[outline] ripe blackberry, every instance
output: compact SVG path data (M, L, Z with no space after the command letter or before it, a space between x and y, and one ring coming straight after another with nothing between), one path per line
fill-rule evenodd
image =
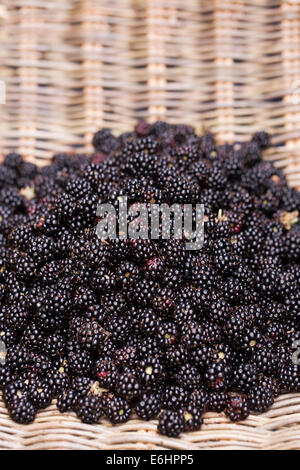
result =
M13 381L7 384L3 389L3 398L4 402L7 406L12 402L18 399L28 399L28 389L24 381L19 377Z
M184 363L175 374L175 379L178 385L184 384L184 386L186 389L191 391L199 388L202 384L202 379L201 375L195 367L188 363Z
M146 385L156 383L162 382L164 378L165 374L164 366L158 358L152 357L146 357L138 362L137 369L138 375L141 381Z
M106 155L108 155L112 152L117 149L118 143L117 139L112 135L110 129L106 128L104 128L96 133L94 136L93 141L93 145L95 149L101 152Z
M300 390L300 369L299 365L293 365L283 365L280 369L278 374L281 386L281 389L286 392L296 392Z
M88 351L78 349L78 351L74 351L69 353L68 358L68 365L70 369L74 375L83 375L88 374L92 367L92 361L91 356Z
M118 424L125 423L129 418L131 414L131 408L129 404L123 398L119 397L114 397L109 400L109 401L106 408L106 415L109 421L113 424Z
M58 410L62 413L64 413L72 410L76 408L77 404L78 396L77 392L74 389L70 388L66 390L63 390L58 394L57 399L57 403L56 403Z
M262 413L266 411L271 407L274 402L274 398L271 390L261 385L257 385L248 392L248 400L250 409L253 411Z
M184 425L184 431L187 432L191 432L199 430L202 424L203 424L202 413L202 409L200 408L195 407L193 404L189 404L188 406L183 409Z
M230 383L232 371L228 365L221 363L216 362L211 364L210 364L205 373L205 383L209 389L218 392L227 390Z
M258 381L258 372L256 366L252 364L248 363L240 363L234 371L233 376L233 381L234 387L238 390L242 392L246 392L254 386Z
M172 345L178 341L179 333L179 329L178 327L175 323L171 322L164 322L159 325L157 335L158 340L162 346L170 346Z
M185 423L183 412L179 411L165 410L159 415L158 431L160 434L165 435L169 437L177 437L180 433L184 431Z
M191 394L189 396L188 402L192 407L197 409L200 413L201 410L203 412L207 405L209 396L210 396L204 388L198 388L194 390L193 390ZM212 396L217 395L216 392L212 392ZM226 395L221 393L218 395L222 395Z
M208 395L206 405L208 410L210 411L219 413L224 411L227 405L227 394L223 392L210 392Z
M162 402L163 408L175 410L179 410L180 409L187 403L189 395L186 389L182 386L172 385L168 385L170 386L166 386L165 390L164 390L162 398Z
M104 414L102 402L100 397L91 394L83 397L79 398L76 404L75 409L77 417L84 423L89 424L93 424L98 423L100 419Z
M153 394L143 394L140 398L138 403L135 407L135 411L138 416L142 419L147 421L156 418L159 413L161 409L161 405L160 396L156 394L152 393Z
M8 408L9 415L12 420L20 424L29 424L34 421L36 414L36 410L32 403L26 398L16 398L9 403Z
M141 392L141 386L136 375L134 371L130 370L126 370L119 376L115 387L116 393L120 396L124 398L129 402L136 399L140 396Z
M94 373L95 377L104 388L113 389L116 383L119 379L118 370L115 364L111 360L103 359L98 359L95 364L94 369Z
M250 412L248 402L246 398L240 395L234 395L236 396L231 396L228 398L228 402L226 406L225 413L229 418L231 421L236 422L244 420L249 416Z
M98 323L95 321L83 321L80 325L76 331L76 338L78 342L85 350L90 351L96 348L100 342L101 334L101 330Z
M113 360L117 367L121 368L123 367L127 367L131 368L135 365L137 358L137 351L136 347L132 346L128 346L120 349L115 350L113 356Z
M13 377L12 373L10 369L7 365L2 365L1 363L0 368L0 388L2 389L4 388L12 381Z
M29 389L29 399L36 409L42 409L47 408L51 404L52 398L52 390L50 385L45 380L37 379L30 384Z

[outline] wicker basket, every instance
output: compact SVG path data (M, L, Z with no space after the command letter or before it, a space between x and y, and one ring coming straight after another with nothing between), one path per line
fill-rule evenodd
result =
M220 142L245 139L256 130L264 128L272 133L275 146L266 156L285 168L290 184L300 187L300 0L125 0L0 0L0 79L6 83L6 105L0 105L0 142L3 153L14 149L41 165L46 163L54 152L75 150L91 152L91 135L101 126L111 127L115 132L129 131L139 117L191 123L200 131L210 128ZM4 406L0 407L0 449L300 449L300 394L280 397L270 411L261 416L251 416L246 422L239 425L230 424L224 416L207 414L202 431L184 435L179 439L168 439L156 434L155 422L145 423L134 419L115 430L106 421L97 426L83 425L72 415L60 415L54 406L40 413L35 423L26 427L19 426L9 421Z

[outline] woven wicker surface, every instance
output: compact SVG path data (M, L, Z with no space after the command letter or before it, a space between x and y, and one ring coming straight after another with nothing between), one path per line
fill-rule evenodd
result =
M160 450L165 449L198 450L226 450L300 450L300 394L280 397L269 411L263 415L257 416L252 415L246 421L239 424L230 423L224 415L209 413L205 415L204 424L201 431L185 434L175 439L159 435L156 431L156 421L144 422L133 418L126 423L115 428L105 421L98 425L87 425L80 422L73 414L61 415L54 405L44 411L40 412L34 424L23 426L12 423L8 417L4 407L0 405L0 449L41 450L70 450L74 449L87 450L97 449L108 450Z
M6 105L0 104L0 148L4 153L13 149L40 164L45 164L54 152L76 150L90 152L92 133L102 126L110 127L116 132L129 131L139 117L145 117L151 121L158 119L192 124L200 131L210 128L220 142L245 139L256 130L264 128L272 133L275 146L266 156L285 168L291 185L300 187L300 0L294 0L119 0L0 0L0 78L6 85ZM145 423L134 419L114 430L106 423L93 427L82 424L72 415L59 415L54 406L40 413L36 422L28 427L17 426L8 419L4 407L0 406L0 449L181 449L300 449L300 395L280 397L271 410L263 415L250 417L246 422L238 425L230 424L224 417L208 414L201 432L184 435L179 439L167 439L155 433L155 422Z

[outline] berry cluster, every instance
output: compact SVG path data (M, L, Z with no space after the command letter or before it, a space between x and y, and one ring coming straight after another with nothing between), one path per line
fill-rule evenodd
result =
M38 410L46 408L55 397L60 412L74 411L84 423L97 423L104 415L114 424L125 423L133 411L143 420L159 419L158 432L177 437L182 431L194 431L200 428L204 410L223 412L233 421L245 419L251 411L263 413L280 393L300 391L300 367L294 363L294 343L300 340L300 226L299 221L300 193L288 187L281 170L262 160L262 150L269 145L269 136L263 132L258 133L248 142L238 145L217 145L210 133L199 138L191 127L158 122L152 125L140 121L133 132L114 138L106 128L94 136L95 153L92 157L56 155L50 165L40 170L15 154L8 155L0 169L0 247L1 251L0 288L0 338L7 348L6 361L0 368L0 386L11 418L20 423L32 423ZM97 203L109 203L117 208L121 196L127 195L129 203L205 204L205 241L201 251L186 251L185 240L171 239L107 240L97 238Z

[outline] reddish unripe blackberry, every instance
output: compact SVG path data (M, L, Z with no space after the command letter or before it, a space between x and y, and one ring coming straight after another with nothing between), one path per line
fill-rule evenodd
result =
M237 396L231 396L228 398L228 402L226 406L225 412L231 421L236 422L244 420L249 416L250 412L248 402L246 398L240 395L235 395Z

